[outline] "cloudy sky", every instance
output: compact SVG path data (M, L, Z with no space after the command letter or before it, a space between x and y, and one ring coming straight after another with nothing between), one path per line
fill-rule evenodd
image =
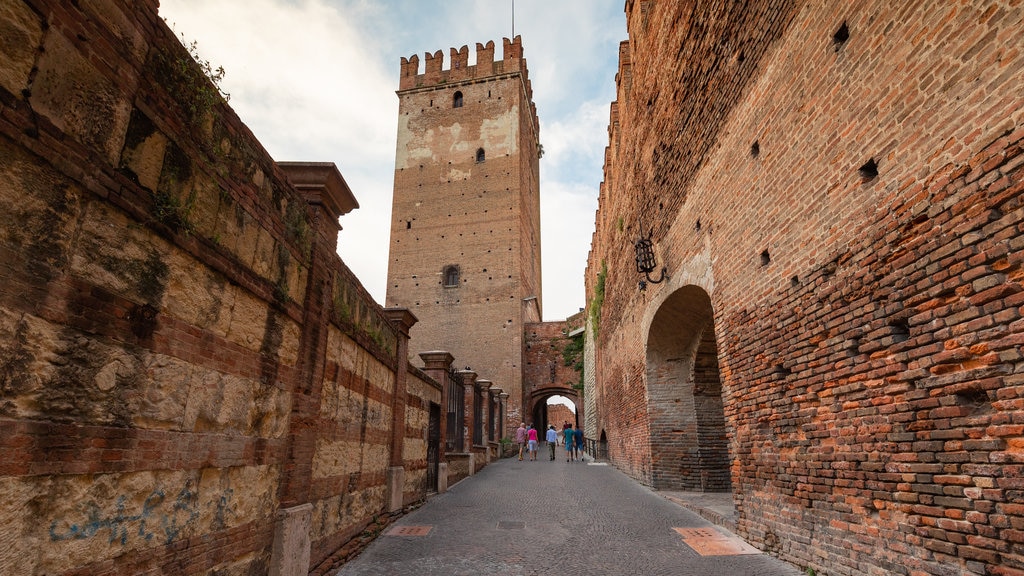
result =
M378 303L384 303L396 140L400 58L419 54L422 73L424 53L442 50L448 69L450 48L469 45L470 63L475 63L475 44L495 41L495 59L501 59L502 37L521 35L541 125L541 142L546 153L541 161L542 257L544 320L559 320L584 307L583 276L593 228L617 64L618 43L626 38L623 0L517 0L501 0L160 0L160 14L186 42L197 41L200 57L227 70L221 87L230 94L230 103L276 161L334 161L360 203L360 209L342 217L338 252Z

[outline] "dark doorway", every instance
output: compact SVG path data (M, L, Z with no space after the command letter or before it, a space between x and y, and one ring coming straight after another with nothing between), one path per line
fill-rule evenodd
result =
M427 457L426 488L428 492L436 492L438 488L439 460L441 434L440 433L441 409L439 405L435 403L430 403L427 442Z

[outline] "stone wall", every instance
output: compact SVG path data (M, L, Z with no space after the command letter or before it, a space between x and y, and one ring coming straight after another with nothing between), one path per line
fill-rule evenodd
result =
M0 342L0 554L0 572L24 574L303 574L375 517L388 511L387 473L397 466L410 472L401 502L424 498L424 408L441 397L436 384L420 372L407 377L404 316L381 310L336 255L337 218L356 204L334 165L274 163L157 14L157 2L13 0L0 6ZM299 520L306 553L276 550L279 522Z
M821 574L1024 574L1024 511L1019 504L1024 486L1024 388L1021 384L1021 225L1024 57L1024 12L1013 2L934 3L680 2L629 0L626 4L629 40L623 43L596 229L586 279L594 354L588 356L586 398L594 398L593 433L607 435L610 458L631 475L650 484L733 492L742 535L760 548ZM640 290L633 243L650 234L657 263L651 281L666 267L668 279Z

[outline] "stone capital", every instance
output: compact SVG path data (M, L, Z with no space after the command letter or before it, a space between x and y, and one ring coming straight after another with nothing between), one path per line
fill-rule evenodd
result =
M424 363L425 369L439 369L448 370L455 358L447 351L426 351L418 354Z
M417 317L410 311L406 308L385 308L384 312L389 321L407 337L409 336L409 329L418 322Z

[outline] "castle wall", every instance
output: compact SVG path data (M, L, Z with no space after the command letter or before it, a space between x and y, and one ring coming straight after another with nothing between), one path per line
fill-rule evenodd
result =
M573 344L574 339L568 335L574 324L570 321L527 323L525 329L526 352L524 358L524 396L532 399L531 403L534 407L555 393L577 401L579 393L574 387L580 382L580 373L572 366L565 363L564 350ZM544 422L535 422L532 413L528 415L527 421L540 427ZM553 423L560 429L563 420L553 421L548 422ZM583 406L579 406L581 417Z
M668 365L647 354L658 311L684 312L689 305L669 299L685 286L710 296L739 530L754 545L821 574L946 574L1015 573L1022 570L1019 445L1023 442L1020 337L1021 160L1024 60L1020 35L1024 12L1007 2L822 4L789 2L701 3L695 10L676 2L627 1L629 40L621 49L617 101L612 107L606 169L587 274L588 306L596 315L594 364L595 431L607 433L611 460L632 476L650 483L660 446L652 445L648 409L652 374ZM639 291L633 251L640 221L652 237L658 262L668 268L669 279Z
M385 474L395 460L393 410L404 409L408 437L398 461L412 472L405 499L422 498L422 406L440 398L435 383L418 376L405 379L408 390L396 390L396 375L407 369L400 334L335 253L338 214L320 198L304 198L236 116L158 15L156 2L14 0L0 11L0 197L0 508L0 572L24 574L266 574L277 560L272 551L279 512L312 505L310 565L322 564L335 547L386 510Z

